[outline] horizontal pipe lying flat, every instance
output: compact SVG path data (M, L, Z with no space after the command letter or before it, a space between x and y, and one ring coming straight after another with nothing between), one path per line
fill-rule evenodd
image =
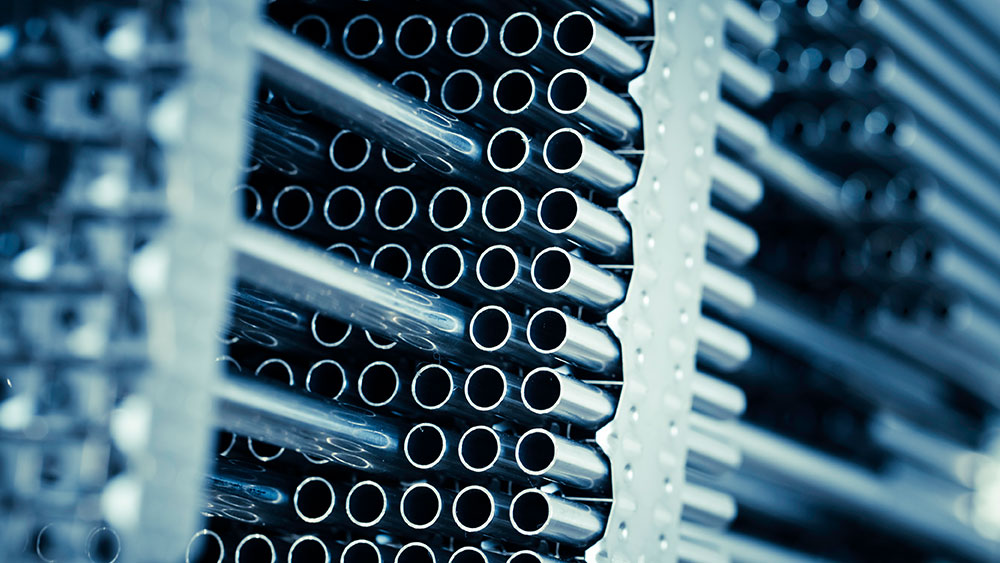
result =
M739 100L747 105L756 107L761 105L770 99L775 89L770 75L758 66L728 49L724 49L721 56L721 65L722 87Z
M521 400L525 407L536 414L584 428L593 429L602 425L613 416L616 406L615 398L603 389L584 383L576 378L550 368L542 367L533 370L526 375L521 386Z
M753 285L744 278L708 261L704 264L701 276L703 288L703 299L706 304L731 314L735 314L753 306L756 298Z
M691 482L686 482L681 493L681 500L683 505L682 518L688 521L706 526L717 527L724 527L736 517L737 507L735 500L729 495Z
M617 196L635 185L637 174L635 167L628 161L572 128L561 128L548 136L542 149L542 157L547 168L573 185L579 185L593 188L611 196Z
M559 309L548 307L537 311L531 316L526 329L528 342L533 349L543 355L553 355L560 360L592 372L604 373L616 370L620 357L620 350L618 342L605 331L567 315Z
M604 312L616 306L624 300L627 286L624 280L607 270L596 266L558 247L550 247L538 252L531 264L530 275L535 288L547 294L564 299L571 303Z
M726 26L726 32L737 41L753 49L763 50L774 46L778 38L778 32L775 25L762 19L744 0L727 0L725 4Z
M707 247L733 264L742 265L755 256L759 248L759 240L754 229L724 213L711 208L706 215Z
M585 65L596 73L619 82L624 82L640 74L645 67L645 58L637 48L598 22L591 15L578 11L565 14L557 23L553 32L553 37L557 50L575 63Z
M510 505L510 520L517 531L526 536L536 536L542 539L548 539L577 546L591 545L603 533L606 521L606 516L590 506L570 501L545 493L538 489L526 489L515 496Z
M716 369L729 372L737 370L750 357L751 349L749 339L740 332L708 317L698 318L696 329L698 344L697 353L698 359L707 363Z
M545 229L554 234L563 235L575 243L595 253L607 256L619 256L629 251L631 243L631 229L624 220L565 188L556 188L546 193L539 202L537 211L538 223Z
M634 105L606 87L596 82L581 71L574 69L565 69L551 78L547 90L547 98L549 106L558 113L576 120L582 125L604 138L616 144L630 144L641 131L641 116Z
M758 205L763 198L764 190L763 183L758 176L723 155L715 154L710 164L710 168L712 176L712 195L719 198L738 210L743 211L749 211Z
M572 487L589 491L604 492L609 488L610 470L609 463L604 455L593 448L553 434L546 429L536 428L523 433L517 441L515 454L518 467L529 475L539 477Z
M741 415L746 407L746 396L739 387L707 374L696 372L692 380L693 403L692 408L698 412L721 419L733 418Z

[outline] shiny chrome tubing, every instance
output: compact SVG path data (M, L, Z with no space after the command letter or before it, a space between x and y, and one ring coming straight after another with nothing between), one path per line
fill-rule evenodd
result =
M363 14L353 18L345 24L341 37L341 41L344 52L352 59L361 60L369 58L376 54L385 42L385 35L380 21L371 15Z
M517 302L539 300L539 292L532 282L530 264L526 258L517 254L509 245L494 245L484 250L480 255L476 263L476 276L482 287L494 293L497 301L511 300Z
M501 186L492 190L483 198L481 208L481 219L487 230L479 237L482 242L506 237L510 239L510 243L515 245L564 244L565 238L550 232L539 225L537 221L537 209L534 201L525 198L520 190L507 186Z
M598 254L609 256L618 256L628 251L631 245L631 229L622 219L565 188L556 188L546 193L539 202L537 214L539 224L550 233L564 236L583 247Z
M316 343L323 347L328 348L336 347L346 342L353 331L352 325L346 324L329 318L317 312L313 314L310 323L310 332L313 339Z
M442 82L440 95L442 107L459 116L478 110L482 110L485 106L484 97L484 86L483 81L479 74L469 69L458 69L448 74ZM490 122L488 112L486 112L485 123Z
M596 73L619 82L625 82L641 73L644 69L646 62L642 53L633 45L627 42L606 27L595 21L593 17L583 12L575 11L564 15L557 23L553 32L553 39L557 50L574 62L585 65Z
M254 375L263 379L268 379L276 382L280 384L286 384L293 387L295 383L294 373L290 364L286 361L279 358L269 358L260 363L256 369Z
M481 164L484 143L475 129L437 111L428 104L385 85L371 74L355 66L325 54L274 26L264 25L249 34L260 57L262 73L269 79L312 103L336 122L342 122L353 130L382 143L403 156L422 162L442 174L463 174Z
M448 355L479 352L469 343L466 325L471 316L464 307L420 288L334 255L262 229L242 226L231 240L237 254L236 263L241 277L263 288L311 306L334 318L414 347L430 355L444 353Z
M603 534L607 517L590 506L566 500L546 493L538 489L527 489L515 495L510 505L510 520L515 529L523 535L547 539L576 546L586 546L591 544Z
M545 364L549 363L544 356L539 356L535 349L528 344L525 339L525 325L523 317L514 317L506 310L499 306L491 305L480 308L474 313L469 324L469 334L471 342L480 352L501 353L517 359L522 362L526 361L530 358Z
M428 250L421 264L421 271L424 281L429 287L446 295L453 293L464 296L474 303L482 302L487 297L484 293L483 288L477 279L474 270L477 257L474 253L462 250L452 244L440 244Z
M435 192L430 201L428 208L428 217L433 227L442 232L456 232L463 233L470 230L473 225L473 210L476 205L465 190L454 186L447 186Z
M438 553L427 544L422 542L411 542L400 547L392 561L395 563L436 563L439 557Z
M318 223L313 198L309 191L300 186L287 186L276 194L271 207L271 217L275 224L284 229L292 231L302 229L310 223L314 223L311 227Z
M265 525L285 528L297 526L298 522L292 502L291 493L295 484L293 480L272 470L266 470L262 464L243 460L223 459L218 461L213 473L205 481L205 496L201 510L214 516L238 521L255 520ZM229 498L231 502L217 503L218 498ZM225 510L226 505L234 509Z
M369 160L371 156L371 142L367 139L348 130L341 130L331 140L328 151L329 159L335 168L342 172L355 172L361 169Z
M427 102L430 100L431 92L431 87L429 82L425 75L416 71L410 70L401 73L392 80L391 84L403 91L410 94L420 100Z
M593 265L559 247L550 247L539 252L532 261L530 273L534 286L544 293L563 298L574 304L581 305L597 311L607 311L616 306L624 300L628 285L620 278L607 270Z
M289 548L287 559L287 563L331 563L331 555L326 543L314 535L302 535L295 539Z
M557 127L563 120L544 104L545 89L540 80L528 72L522 69L512 69L502 73L495 81L492 94L493 105L503 114L505 122L515 116L523 128L527 129L531 132L548 132Z
M496 172L513 175L531 182L545 182L551 179L554 183L558 177L546 167L543 161L543 155L539 154L538 147L533 145L528 136L520 129L513 127L506 127L496 132L489 140L486 146L486 157L489 164Z
M599 493L608 491L610 484L610 469L607 458L595 449L556 435L542 428L535 428L524 433L517 441L515 453L517 466L525 473L575 488Z
M464 382L464 396L467 404L476 410L484 413L495 411L501 407L505 402L509 403L513 400L511 396L511 387L506 373L498 367L491 365L483 364L470 371Z
M258 533L253 533L245 536L236 546L234 550L234 563L240 563L241 561L269 561L273 562L277 561L277 551L273 541L268 536Z
M201 562L220 563L224 560L226 552L224 541L217 532L206 529L201 529L194 534L189 541L186 547L185 554L185 563L196 563Z
M414 193L408 188L401 186L394 186L384 189L378 196L373 210L378 226L387 231L400 231L411 226L417 218L418 205Z
M389 243L378 248L373 254L369 265L375 270L380 271L401 280L405 280L409 277L412 267L412 262L408 251L403 247L394 243Z
M727 0L725 3L726 31L730 37L752 49L761 50L769 48L776 44L778 37L778 32L775 25L762 19L755 11L742 0Z
M474 426L463 433L458 445L458 455L463 466L469 471L489 477L495 477L506 480L519 481L525 481L525 475L514 460L515 448L515 441L512 436L502 435L488 426Z
M399 394L401 384L398 372L391 364L383 361L376 361L367 365L361 372L357 381L357 392L362 401L370 407L382 407L390 404Z
M398 505L399 499L395 491L381 485L371 480L366 480L357 483L350 488L344 500L345 512L350 522L356 526L364 528L370 528L377 525L380 530L392 527L385 525L395 518L394 509Z
M757 206L763 198L764 192L763 183L759 177L735 162L720 154L715 154L710 164L712 179L712 195L718 197L738 210L746 212ZM731 0L736 2L741 0Z
M328 226L335 231L345 231L353 229L361 223L366 209L364 196L356 187L345 185L332 189L324 200L323 207L323 215Z
M457 392L459 388L451 371L441 364L426 364L418 369L411 382L411 397L418 406L429 411L439 411L446 412L458 402Z
M398 53L408 59L418 59L428 54L434 47L437 40L437 27L432 19L424 15L416 14L408 16L401 21L395 32L395 46Z
M616 370L620 357L619 345L614 338L605 331L569 316L557 308L547 307L535 312L528 321L527 330L527 339L532 349L541 354L551 354L562 361L589 371L600 373L612 372Z
M551 558L530 550L521 550L511 554L503 563L558 563L559 560Z
M387 472L406 467L406 460L398 459L402 433L400 429L380 419L376 425L368 412L307 397L299 393L243 378L237 380L225 377L216 389L218 425L227 431L314 456L329 459L337 463L370 471Z
M701 425L692 425L689 430L687 465L692 468L709 475L719 475L738 468L742 460L741 453L738 447L727 441L721 436L715 434L709 429L703 429ZM693 420L707 420L703 416L693 413Z
M467 546L456 549L447 562L443 561L439 563L502 563L500 557L493 554L487 555L487 553L477 547Z
M774 89L772 78L767 72L748 60L728 49L724 49L720 58L722 82L722 87L737 99L749 106L759 106L768 101L772 96Z
M752 307L756 298L753 285L744 278L714 264L709 261L705 261L701 275L703 290L703 299L706 304L729 314L737 314L741 311Z
M324 521L331 515L336 505L337 496L334 488L328 480L317 476L310 476L301 481L295 489L293 496L293 505L297 516L304 522L312 524Z
M499 41L502 51L517 61L522 60L541 72L553 72L566 66L566 60L564 56L549 47L553 43L551 35L536 15L526 11L520 11L512 14L506 18L499 31Z
M720 371L731 372L737 370L749 359L751 352L751 346L749 340L744 334L708 317L703 317L697 320L696 332L698 341L697 354L698 359L705 362Z
M405 435L402 447L406 464L410 467L422 470L430 470L439 471L445 474L461 474L465 472L465 468L461 464L453 448L457 446L458 438L435 424L429 423L419 423L410 428Z
M562 176L572 184L590 187L610 196L617 196L635 185L637 172L634 166L626 160L571 128L563 128L552 133L546 140L543 147L543 157L546 167L553 172Z
M486 20L482 15L468 11L454 18L449 26L446 35L446 42L452 53L459 57L467 58L476 56L486 48L489 42L490 28Z
M613 417L616 406L615 398L609 393L598 387L584 383L578 379L550 368L542 367L533 370L526 375L521 385L521 400L526 409L536 414L576 426L589 429L597 429Z
M249 120L253 131L253 148L250 159L251 162L290 177L296 181L315 181L323 179L329 171L330 164L327 158L326 150L329 134L323 127L319 127L314 123L280 110L269 104L257 103Z
M393 556L391 549L379 545L367 539L357 539L346 545L341 553L340 559L332 563L392 563Z
M986 218L975 208L970 206L931 180L926 180L910 186L916 196L913 202L917 219L927 221L957 241L964 244L987 259L995 266L1000 267L1000 238L990 219Z
M450 504L450 500L446 503L442 493L435 487L425 482L419 482L410 485L403 491L399 504L399 511L402 519L407 526L415 530L424 530L433 527L437 528L448 519L441 519L445 506Z
M692 408L696 411L720 419L730 419L741 415L746 407L746 397L741 388L712 376L696 371L692 380L693 403Z
M686 482L681 494L682 510L682 518L688 521L711 527L722 527L727 525L736 517L737 505L732 496L718 491L689 482Z
M238 209L242 209L241 216L247 221L255 221L261 216L263 208L263 203L261 195L257 189L247 184L241 184L233 189L233 194L237 201L236 205Z
M731 263L737 265L744 264L757 254L759 247L759 240L755 231L750 227L734 219L728 215L711 208L706 215L707 247Z
M459 528L468 534L475 533L480 533L504 539L509 539L513 531L508 519L510 500L508 496L497 493L493 493L484 487L477 485L471 485L460 490L455 497L452 506L452 518Z
M603 85L596 82L577 69L564 69L551 78L547 90L547 100L550 107L559 114L569 116L594 133L616 144L625 145L632 143L641 130L641 117L635 106Z

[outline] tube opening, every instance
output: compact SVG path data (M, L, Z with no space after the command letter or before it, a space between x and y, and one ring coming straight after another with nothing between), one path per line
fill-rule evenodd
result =
M508 313L498 306L487 306L476 312L470 322L470 336L475 346L484 351L494 351L505 345L512 333L512 323Z
M371 258L371 267L375 269L400 279L405 279L409 276L412 266L410 255L404 248L396 244L390 243L378 248Z
M553 171L559 173L566 173L571 172L579 166L584 156L584 138L580 133L572 129L565 128L552 133L545 142L543 149L543 157L546 164Z
M345 342L352 330L352 325L344 323L321 314L318 312L313 315L311 322L311 332L314 340L323 347L336 347Z
M233 193L238 200L242 215L247 221L254 221L261 215L263 203L259 192L251 186L244 184L234 188Z
M455 551L447 563L489 563L489 561L484 553L477 548L470 546L466 546Z
M324 214L327 224L335 230L348 230L358 225L364 215L364 198L360 191L351 186L341 186L332 190L327 197L324 206ZM354 260L358 260L355 252Z
M453 506L453 516L456 523L464 530L470 532L480 531L489 525L494 518L495 504L492 495L484 488L480 486L471 486L462 490L456 495Z
M524 198L516 189L508 187L501 187L493 190L484 199L482 211L484 221L490 229L499 232L509 231L519 224L524 215L525 207Z
M262 362L255 371L255 376L267 379L291 386L294 385L294 378L292 368L286 361L276 358L271 358Z
M219 456L225 456L229 454L235 444L236 438L235 434L229 432L221 431L217 433L216 440L216 454Z
M335 494L332 485L325 479L316 476L304 479L296 488L293 498L293 504L295 511L299 518L308 523L315 523L323 521L332 513L335 503Z
M487 149L488 160L493 168L501 172L511 172L517 170L526 162L529 155L529 140L523 132L515 128L505 128L496 133L489 141Z
M314 536L301 536L290 546L288 556L288 563L330 563L330 556L326 544Z
M202 529L193 535L187 546L185 554L185 563L221 563L224 557L225 551L222 539L216 532L206 529Z
M492 410L498 407L507 394L507 381L504 373L495 366L484 365L476 368L468 376L465 387L465 393L468 403L478 410L485 411Z
M544 493L533 489L528 489L515 496L511 503L510 510L511 523L521 534L532 535L539 533L545 526L550 518L548 501Z
M430 203L429 213L432 224L438 229L446 232L454 230L464 225L471 216L471 200L464 190L456 187L447 187L436 192Z
M424 409L433 410L443 407L451 398L454 387L454 383L450 371L441 365L434 364L422 367L416 374L412 383L412 392L415 402Z
M553 247L541 251L535 258L532 264L531 274L534 284L543 291L550 293L560 291L569 283L572 273L572 264L569 253L560 248Z
M518 465L527 473L533 475L539 475L549 470L555 464L556 447L555 440L549 432L542 429L534 429L521 436L516 446L515 455Z
M394 78L392 84L403 91L415 97L424 101L429 101L430 95L430 84L426 77L422 74L416 71L405 71Z
M403 546L397 553L394 563L436 563L436 559L433 552L430 547L423 543L415 542Z
M326 251L332 254L343 257L353 262L358 263L359 261L359 256L356 250L350 245L346 243L336 243L326 248Z
M404 173L411 170L416 166L415 162L409 160L393 152L383 148L382 151L382 159L387 168L392 171L398 173Z
M395 396L398 391L399 379L396 369L388 363L380 361L372 363L365 367L359 377L358 386L358 391L363 401L370 406L383 406L389 403Z
M534 51L541 42L542 34L542 26L537 17L527 12L518 12L507 18L500 30L500 43L503 50L512 56L519 57L527 55Z
M394 186L385 190L378 196L375 207L375 213L380 226L387 230L399 230L404 228L415 218L417 205L415 197L411 191L401 186Z
M533 78L523 70L516 69L504 73L497 80L494 87L494 102L499 109L508 114L517 114L526 110L533 103L535 96L535 86Z
M359 170L369 160L371 149L371 143L367 138L347 130L341 130L332 139L329 148L329 158L332 164L339 170L343 172L353 172Z
M373 481L364 481L355 485L348 494L346 501L346 512L351 521L357 525L367 527L377 524L387 512L387 497L382 487Z
M331 32L330 27L325 18L313 14L302 17L294 23L291 29L293 34L321 48L325 48L331 43Z
M270 539L261 534L252 534L243 538L239 543L235 551L235 563L275 563L276 559L276 554L273 544Z
M571 114L580 110L586 102L589 96L589 82L583 73L575 69L566 69L554 76L550 82L548 89L548 100L551 107L560 114Z
M121 549L121 545L119 535L111 528L106 526L102 526L92 530L88 536L86 547L88 559L92 563L112 563L118 559Z
M470 57L477 54L483 50L488 42L489 32L487 22L481 15L473 13L464 13L454 19L447 33L447 43L452 52L461 57Z
M546 308L535 313L529 320L527 328L527 337L530 345L536 350L542 353L551 353L557 350L564 344L568 334L568 323L564 313L555 308Z
M393 348L396 344L394 340L388 337L370 332L366 330L365 333L366 338L371 345L375 348L385 350Z
M501 449L500 440L496 432L486 426L477 426L467 431L462 437L459 444L459 457L464 466L472 471L481 472L493 467L499 458Z
M576 194L564 188L557 188L546 193L539 202L538 209L539 221L543 228L554 233L563 233L574 225L578 217L579 207Z
M448 289L460 280L464 271L464 259L460 251L452 245L438 245L429 250L424 259L422 266L422 272L425 280L433 289Z
M477 276L481 284L488 289L497 291L504 289L514 282L518 274L519 264L517 256L512 249L506 246L499 245L488 248L480 256L477 263Z
M315 362L308 371L305 384L308 391L330 399L337 399L346 389L348 383L345 371L339 363L333 360L326 359Z
M558 405L561 398L562 387L559 375L552 370L545 368L539 368L528 374L523 381L521 390L523 403L529 410L541 414L546 414L550 412Z
M247 441L248 449L253 457L260 461L266 462L273 460L281 456L285 451L283 447L278 446L264 442L258 441L248 438Z
M587 51L594 42L596 35L596 25L592 17L585 13L577 11L567 14L560 19L555 28L553 36L557 50L568 56L578 56Z
M358 16L350 20L346 25L343 32L342 41L343 47L348 56L355 59L364 59L370 57L376 53L384 41L383 32L380 22L368 14Z
M395 41L398 52L406 58L415 59L426 55L432 48L436 40L436 27L431 19L422 15L411 15L402 21L397 29Z
M340 559L340 563L382 563L381 553L375 544L367 540L355 540L345 547Z
M272 215L276 223L283 228L289 230L296 230L305 225L312 216L313 212L313 201L310 193L300 186L289 186L280 191L275 198L272 208Z
M433 467L443 458L447 446L447 442L443 431L435 425L428 423L423 423L415 426L408 432L404 440L404 453L408 461L414 466L421 469L427 469Z
M473 71L466 69L460 69L449 74L442 83L441 96L443 106L452 113L459 114L468 112L475 108L482 98L483 85L480 77Z
M418 529L423 529L429 527L439 518L442 508L442 500L440 495L434 487L425 483L421 483L412 486L403 493L401 500L401 515L408 526Z
M541 557L536 553L529 551L522 551L514 554L509 558L506 563L542 563Z

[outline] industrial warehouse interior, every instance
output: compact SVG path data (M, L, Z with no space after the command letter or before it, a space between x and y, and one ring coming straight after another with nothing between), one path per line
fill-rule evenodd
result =
M1000 561L1000 1L982 0L9 0L0 7L0 563L952 563Z

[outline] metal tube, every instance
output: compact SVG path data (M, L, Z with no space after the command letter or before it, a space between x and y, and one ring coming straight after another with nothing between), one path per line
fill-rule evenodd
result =
M418 205L414 193L408 188L396 185L385 189L378 196L373 211L378 224L383 229L387 231L400 231L411 226L417 218L417 211Z
M405 280L409 277L412 267L411 259L408 251L403 247L394 243L389 243L378 248L373 254L370 263L372 269L377 270L392 276L401 280Z
M295 382L293 369L287 361L279 358L268 358L261 362L255 370L254 375L263 379L268 379L281 384L286 384L289 386L294 386Z
M489 140L486 149L487 161L494 170L503 174L514 174L522 178L530 178L534 182L553 176L552 172L547 169L537 153L537 147L533 147L527 135L520 129L513 127L506 127L496 132Z
M426 364L420 368L414 376L411 383L411 395L415 403L422 408L429 411L437 411L445 409L453 399L455 392L459 388L450 370L440 364Z
M300 186L285 186L274 198L271 209L271 217L275 224L284 229L292 231L301 229L311 222L308 231L315 226L319 226L312 195L304 188Z
M518 255L509 245L495 245L488 248L481 253L476 264L476 276L482 287L493 293L488 297L501 301L507 301L512 303L522 303L526 301L538 303L543 300L543 296L532 282L530 265L527 258Z
M540 80L527 71L520 69L512 69L502 73L494 82L492 97L494 106L501 111L503 120L515 119L527 130L532 133L548 132L560 125L564 120L550 108L544 105L545 89Z
M326 399L335 400L339 398L348 387L348 383L345 370L338 362L328 359L316 361L310 368L305 379L305 387L307 391L314 393Z
M759 177L725 156L715 153L710 163L710 169L712 176L712 195L718 197L737 210L746 212L757 206L763 198L764 190L763 183ZM740 0L731 0L735 2Z
M510 555L503 563L556 563L559 560L544 556L532 550L521 550Z
M221 563L224 559L226 553L224 541L217 532L203 528L195 533L188 542L185 553L185 563L196 563L200 562L213 563Z
M491 478L496 477L506 480L519 481L524 481L525 477L518 464L514 462L513 457L515 450L515 441L512 436L502 435L490 427L481 425L472 427L463 433L458 445L458 455L463 466L468 470Z
M353 485L346 496L344 503L347 516L351 523L358 527L367 528L379 525L379 529L387 528L385 520L391 518L389 509L390 505L395 505L398 500L393 493L385 487L371 480L365 480Z
M689 429L687 466L701 472L711 475L719 475L738 468L742 460L739 448L698 427L693 426Z
M425 543L421 542L411 542L402 546L398 551L392 563L436 563L437 557L435 550Z
M466 533L481 533L503 539L512 539L512 530L508 517L510 499L505 495L492 492L482 486L472 485L462 489L456 494L452 507L452 516L455 523Z
M424 74L413 70L409 70L401 73L394 78L391 83L392 85L424 102L429 102L431 95L431 88L430 83Z
M381 407L389 405L397 396L401 386L398 372L392 365L384 361L376 361L368 364L358 376L357 387L358 395L365 404L371 407Z
M692 381L693 404L692 408L698 412L721 419L727 419L736 417L742 414L746 407L746 398L743 390L737 386L700 372L696 372Z
M321 346L327 348L338 347L346 341L353 331L352 325L331 319L316 311L313 315L310 322L310 332L314 341Z
M771 76L767 72L743 57L728 49L723 49L721 56L721 86L744 104L754 107L760 106L771 98L774 88Z
M551 34L545 29L537 16L530 12L523 11L513 13L504 20L499 32L499 42L503 52L516 59L523 59L534 68L542 72L553 72L566 66L565 57L548 47L553 44Z
M531 279L535 287L544 293L563 298L570 302L601 312L607 311L621 303L625 297L627 285L622 279L607 270L597 267L559 247L549 247L538 253L532 262L530 271Z
M428 208L428 216L433 227L442 232L464 232L469 230L472 225L472 215L473 204L472 200L466 191L454 186L447 186L435 192L430 201Z
M330 551L326 543L319 538L313 535L302 535L295 539L289 548L287 559L287 563L331 563L331 558Z
M752 49L761 50L774 46L778 38L778 32L776 27L773 23L764 21L755 11L742 0L727 0L725 3L726 31L732 38Z
M624 40L606 27L597 22L591 15L575 10L563 16L557 23L553 33L553 39L557 50L567 57L588 67L598 74L620 82L625 82L641 73L645 67L645 58L637 48Z
M484 50L489 42L489 26L485 18L478 13L468 12L455 17L449 25L446 36L446 42L452 53L459 57L467 58L476 56Z
M681 494L682 507L682 518L705 526L716 527L722 527L728 525L736 516L737 506L732 496L691 482L686 482Z
M456 115L468 114L487 106L483 103L484 93L483 81L479 74L469 69L458 69L448 74L442 83L441 90L441 103L444 108ZM486 117L482 120L486 123L490 122L488 111L484 111ZM473 115L472 119L477 120Z
M510 505L510 521L516 531L525 536L532 536L577 546L587 546L603 535L606 517L590 506L570 501L545 493L538 489L527 489L515 495Z
M547 479L565 485L579 489L604 493L609 487L610 467L605 456L592 448L554 434L542 428L535 428L524 433L517 441L515 455L518 467L526 474Z
M397 52L407 59L418 59L428 54L435 45L437 38L437 27L432 19L424 15L417 14L408 16L401 21L397 28L395 35L395 44Z
M293 496L293 504L295 513L302 521L312 524L324 521L332 514L336 504L337 496L331 483L322 477L310 476L301 481L295 489Z
M242 184L235 187L232 192L237 200L237 207L242 210L241 214L244 219L249 222L257 220L261 216L263 208L263 203L261 195L257 189L247 184Z
M540 367L533 370L526 375L521 386L521 399L524 406L533 413L587 429L596 429L611 419L615 413L616 401L611 394L597 387L584 383L578 379L550 368Z
M626 160L571 128L564 128L554 131L546 140L543 147L543 159L548 169L574 184L590 187L612 196L617 196L635 185L637 172L634 166Z
M730 314L737 314L741 311L752 307L756 298L753 285L744 278L706 260L703 266L701 277L703 289L703 299L705 304Z
M561 361L577 366L588 371L602 373L616 370L620 357L619 344L607 332L568 316L560 310L552 307L547 307L537 311L530 317L527 327L527 340L532 349L543 355L552 354Z
M391 553L389 549L381 547L370 540L364 539L357 539L346 545L341 553L340 559L338 563L391 563Z
M546 193L538 203L537 215L539 224L545 229L553 234L562 235L590 251L607 256L617 256L629 251L631 243L631 229L622 219L565 188L556 188Z
M539 356L535 349L525 342L525 328L524 319L519 317L515 318L506 310L498 306L490 305L481 308L474 313L469 323L469 333L471 342L479 351L492 353L501 352L524 362L529 358L541 358L542 363L546 363L544 356Z
M500 563L500 559L492 557L492 554L488 556L484 551L476 547L470 546L466 546L456 549L446 563Z
M604 138L616 144L625 145L631 144L641 131L641 117L636 107L617 94L577 69L565 69L553 76L549 82L547 89L547 100L550 107L560 115L570 116L583 126Z
M292 115L269 104L257 103L250 117L250 125L253 131L253 144L250 160L256 166L261 166L297 181L318 181L330 172L330 164L325 150L329 134L325 128L303 117Z
M328 226L336 231L346 231L357 227L363 219L365 211L365 200L361 192L353 186L343 185L331 190L324 201L323 208L323 215Z
M364 14L355 17L348 21L343 30L341 41L344 52L353 59L361 60L369 58L376 54L384 43L384 35L382 26L379 20L368 14Z
M371 153L371 142L367 139L348 130L340 130L331 140L328 151L329 160L337 170L347 173L359 171L369 160Z
M744 334L708 317L703 316L697 321L696 331L698 342L697 354L698 359L721 371L730 372L737 370L749 359L751 352L751 346L749 340Z
M710 250L716 252L719 256L736 265L743 265L756 254L759 248L759 240L755 231L750 227L711 207L706 216L707 244Z
M276 561L277 557L277 552L273 541L268 536L258 533L253 533L245 536L236 546L234 552L234 559L235 563L240 563L241 559L248 561Z
M487 299L488 295L484 292L481 284L475 276L474 264L477 259L476 254L460 249L452 244L439 244L428 250L421 264L421 273L426 284L434 290L443 292L447 295L454 294L462 296L474 303L478 303Z
M410 484L404 491L400 499L399 510L404 523L410 528L417 530L424 530L432 527L438 522L443 511L444 501L441 492L435 487L425 482Z

